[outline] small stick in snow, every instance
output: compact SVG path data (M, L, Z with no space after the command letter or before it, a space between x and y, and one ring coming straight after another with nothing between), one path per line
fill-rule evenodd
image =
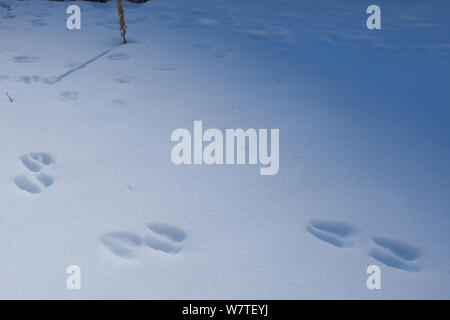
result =
M8 93L7 91L6 94L12 104L14 101L14 100Z
M120 26L121 34L123 39L123 43L126 44L127 42L126 37L126 33L127 27L125 22L123 6L122 5L122 0L117 0L118 13L119 13Z

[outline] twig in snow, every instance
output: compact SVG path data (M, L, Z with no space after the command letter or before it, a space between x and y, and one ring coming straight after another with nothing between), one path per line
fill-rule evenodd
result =
M12 104L14 101L14 100L8 93L7 91L6 94Z
M123 39L123 43L125 44L127 43L126 36L126 31L127 27L125 22L123 6L122 5L122 0L117 0L118 13L119 13L120 26L121 34Z

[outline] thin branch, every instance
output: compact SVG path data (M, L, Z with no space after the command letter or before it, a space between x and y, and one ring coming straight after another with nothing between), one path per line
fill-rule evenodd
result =
M121 34L123 39L123 43L125 44L127 43L126 36L126 31L127 27L125 23L124 12L124 10L122 4L122 0L117 0L118 12L119 13L120 25Z
M7 91L6 94L12 104L14 101L14 100L8 93Z

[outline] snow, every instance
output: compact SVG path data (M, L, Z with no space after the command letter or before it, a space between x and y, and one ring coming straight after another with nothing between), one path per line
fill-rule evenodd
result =
M13 9L0 8L0 219L0 298L119 299L385 299L450 298L449 140L450 6L446 1L377 1L382 9L382 30L369 31L365 27L367 1L285 1L153 0L144 4L124 3L130 43L122 46L115 2L105 3L6 0ZM280 169L277 175L261 176L257 165L174 165L171 161L171 133L178 128L193 130L194 120L201 120L206 128L280 128ZM82 14L82 30L66 30L67 5L79 4ZM382 290L368 290L366 268L374 263L382 268ZM66 289L66 267L77 264L82 271L81 290Z

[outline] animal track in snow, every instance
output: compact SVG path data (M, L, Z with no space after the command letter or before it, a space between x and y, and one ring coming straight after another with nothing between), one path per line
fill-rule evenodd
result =
M35 183L30 180L27 176L23 175L17 177L13 180L18 188L32 194L37 194L41 192L41 188Z
M49 165L53 163L53 161L54 161L52 157L49 153L41 152L32 152L28 155L34 160L40 162L45 165Z
M54 182L54 181L53 177L47 174L43 173L39 173L36 177L39 182L45 187L47 187L51 186Z
M329 220L313 220L307 228L310 233L319 239L337 247L344 248L353 246L353 242L352 238L357 232L356 228L348 224L342 222Z
M99 239L105 246L107 248L113 253L118 256L124 258L131 258L135 256L134 248L142 246L143 242L142 238L132 233L124 232L112 232L105 235Z
M26 56L17 56L13 58L13 61L16 63L33 63L37 61L38 61L39 58L38 57Z
M231 51L229 50L221 50L219 51L218 51L214 53L214 57L217 59L221 59L227 56Z
M135 257L137 249L144 246L155 250L170 254L175 254L181 251L182 247L180 243L186 239L187 233L178 227L162 223L151 223L146 226L152 232L142 237L136 234L128 232L110 232L101 237L100 240L107 249L117 256L127 259Z
M149 223L147 226L149 229L158 234L162 235L166 237L170 240L176 242L181 242L185 240L187 236L186 232L179 228L178 227L163 223Z
M36 75L33 75L29 76L22 76L19 80L27 84L35 83L37 82L41 82L41 77L40 77Z
M172 64L162 64L154 68L154 70L159 71L165 71L165 72L169 71L173 71L177 69L178 67L176 65Z
M136 78L128 76L122 76L122 77L114 79L114 82L122 84L130 83L134 81L135 79L136 81Z
M130 56L128 54L124 53L116 53L114 54L108 55L107 58L112 61L116 61L130 59Z
M150 235L145 237L144 241L145 245L155 250L162 251L166 253L178 253L182 248L164 239L158 237L154 235Z
M42 169L42 165L38 162L37 161L33 161L29 155L24 155L21 157L21 161L24 166L30 171L35 172L35 173L40 171Z
M414 262L423 255L423 251L415 245L399 240L387 237L376 236L373 240L377 246L369 250L369 256L389 267L400 269L405 271L414 272L421 270L420 266ZM341 248L348 248L354 245L353 237L357 232L356 228L343 222L327 220L313 220L307 228L308 231L317 238L334 246Z
M61 101L67 102L68 101L76 101L78 99L79 95L78 91L66 91L62 93L61 93L60 97L59 97Z
M51 155L47 153L43 152L31 152L31 153L24 155L20 157L21 162L25 168L29 171L28 174L24 174L17 176L14 180L15 185L20 189L29 193L33 194L37 194L41 192L43 188L47 188L54 184L54 178L50 175L40 171L46 166L53 164L53 159Z
M412 262L418 259L423 254L422 250L414 245L410 244L406 242L390 238L384 237L376 237L372 239L379 246L376 248L374 248L369 251L369 255L376 260L388 266L395 268L401 269L407 271L420 271L420 267L416 264Z

